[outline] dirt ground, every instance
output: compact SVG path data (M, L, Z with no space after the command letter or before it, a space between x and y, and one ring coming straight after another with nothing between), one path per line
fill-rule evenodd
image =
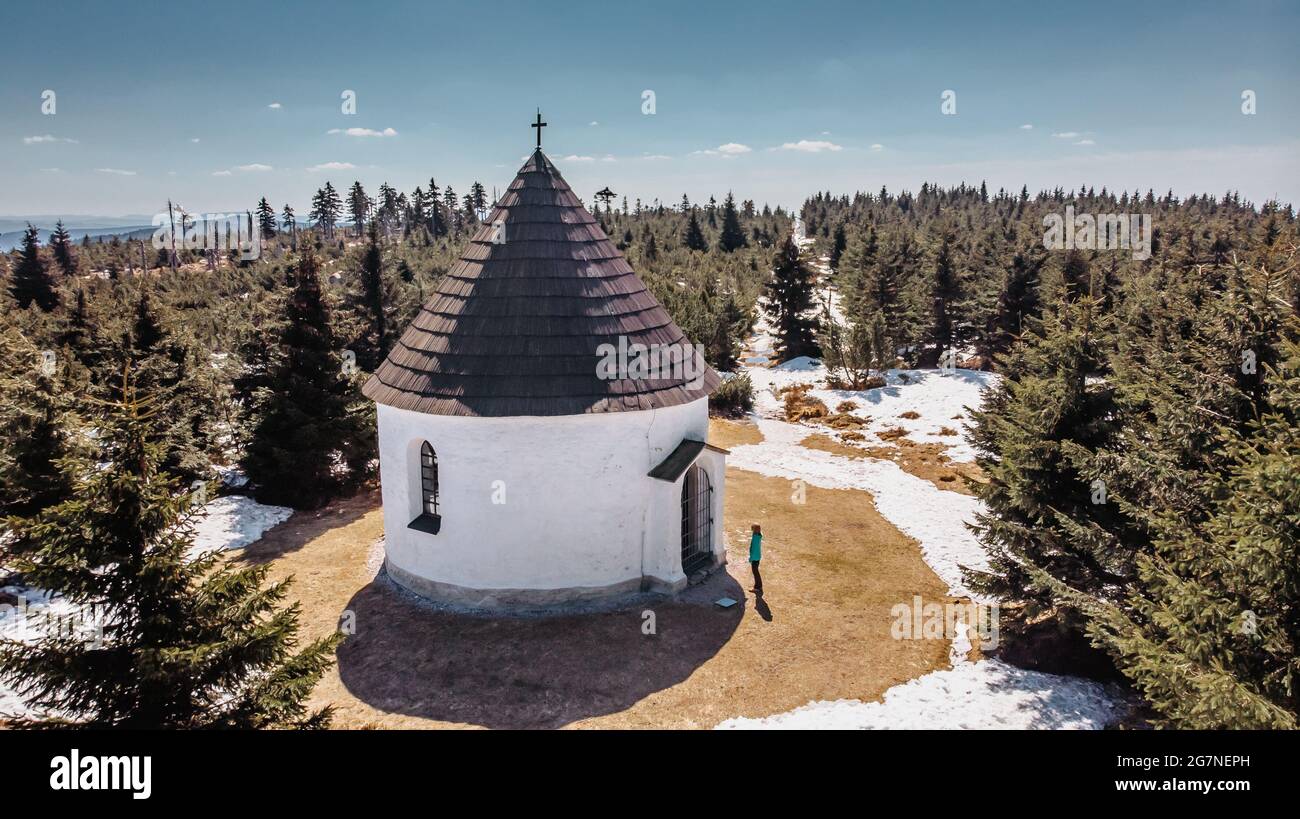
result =
M917 545L879 516L867 493L807 487L805 504L794 503L790 482L728 468L725 522L729 566L673 601L652 598L620 611L546 617L480 617L443 611L398 589L378 573L382 520L375 492L341 501L317 513L299 513L246 550L243 560L271 563L274 576L294 575L289 597L302 601L304 637L315 637L336 628L341 615L356 625L338 651L338 662L314 692L314 704L334 704L337 728L708 728L730 717L778 714L814 700L878 699L887 688L947 665L947 641L890 639L890 608L922 594L926 601L947 602L946 587L922 561ZM747 556L749 523L763 524L765 598L755 599ZM756 441L754 425L715 421L710 439L724 447ZM725 594L742 602L728 611L712 602ZM642 632L651 611L655 634Z

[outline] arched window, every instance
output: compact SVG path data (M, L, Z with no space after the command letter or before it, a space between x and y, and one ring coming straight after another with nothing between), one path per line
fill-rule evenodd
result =
M712 559L712 487L707 472L696 464L688 469L682 484L681 507L681 555L683 572L689 576L696 571L709 565Z
M438 467L436 453L427 441L421 445L420 463L422 502L422 513L428 515L438 515Z
M420 512L408 526L413 529L435 535L440 531L441 521L439 505L439 474L437 456L431 445L426 441L421 444L419 458L420 498Z

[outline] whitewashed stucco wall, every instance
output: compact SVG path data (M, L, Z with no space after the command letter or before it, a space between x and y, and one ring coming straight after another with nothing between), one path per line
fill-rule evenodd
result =
M605 587L649 577L670 584L680 580L680 485L649 478L647 474L685 438L708 440L707 399L659 410L569 416L486 418L428 415L379 405L378 422L386 548L389 565L418 578L469 589L529 589L550 590ZM421 441L432 444L439 463L441 531L433 535L407 528L420 509L418 455ZM709 468L714 485L715 552L719 547L723 478L718 454L706 450L699 462Z

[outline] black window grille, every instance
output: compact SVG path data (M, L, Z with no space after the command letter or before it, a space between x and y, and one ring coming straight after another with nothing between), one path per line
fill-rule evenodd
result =
M430 444L426 441L421 445L420 460L420 468L422 503L422 512L427 515L439 515L439 484L437 456Z
M706 471L698 466L692 466L687 472L683 482L682 497L681 554L683 572L688 575L709 564L712 556L712 487Z

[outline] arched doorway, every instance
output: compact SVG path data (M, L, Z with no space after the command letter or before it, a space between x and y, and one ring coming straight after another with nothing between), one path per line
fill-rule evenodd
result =
M683 572L688 576L694 572L709 565L712 558L712 486L706 471L698 465L694 465L687 472L683 481L682 491L681 558Z

